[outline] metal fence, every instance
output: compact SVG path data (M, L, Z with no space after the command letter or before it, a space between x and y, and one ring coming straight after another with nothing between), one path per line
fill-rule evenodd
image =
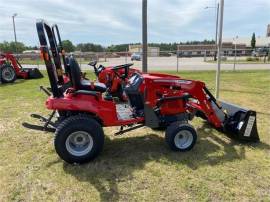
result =
M148 57L148 70L171 70L175 71L184 70L200 70L215 69L216 62L214 61L216 52L215 50L175 50L171 51L160 51L157 57ZM264 68L263 64L265 64L265 68L269 68L269 62L270 58L267 54L254 51L251 49L238 49L234 50L230 49L223 49L222 58L222 62L224 66L228 69L235 70L237 66L245 69L244 65L254 64L253 65L255 69L257 65L261 67L259 68ZM82 68L87 68L87 64L91 61L96 60L100 63L106 66L123 64L124 63L134 63L134 67L141 68L141 61L133 60L132 62L132 53L127 51L125 52L73 52L66 55L73 54ZM36 53L31 54L18 54L17 57L22 63L26 65L30 64L43 67L42 66L44 63L40 59L40 55Z

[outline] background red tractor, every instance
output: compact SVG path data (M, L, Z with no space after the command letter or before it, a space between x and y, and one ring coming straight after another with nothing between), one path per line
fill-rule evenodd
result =
M5 54L1 54L0 57L0 81L4 83L10 83L14 82L17 78L24 79L31 79L42 78L43 76L39 70L40 69L34 68L23 68L19 62L13 54L7 53Z

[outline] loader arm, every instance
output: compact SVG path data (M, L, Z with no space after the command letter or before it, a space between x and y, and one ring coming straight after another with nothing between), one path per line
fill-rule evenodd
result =
M192 98L187 103L188 108L190 111L202 113L204 115L208 122L215 126L215 128L219 128L222 127L223 123L224 120L226 115L225 116L225 112L223 116L218 116L216 109L217 107L221 110L217 103L215 99L206 87L204 83L199 81L187 80L180 80L181 82L181 90L182 90L190 94ZM213 106L217 106L214 109Z
M22 68L20 64L17 60L14 55L7 53L3 55L4 59L5 57L8 62L9 60L12 65L17 75L21 70Z
M256 142L259 141L259 137L257 129L256 120L256 112L252 110L245 109L241 107L228 103L216 100L216 99L206 87L204 83L199 81L187 80L180 80L181 90L190 94L192 98L187 102L187 106L188 110L205 119L217 129L219 129L225 133L237 139Z

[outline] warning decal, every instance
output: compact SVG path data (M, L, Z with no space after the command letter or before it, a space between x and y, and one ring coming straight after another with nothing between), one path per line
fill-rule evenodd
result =
M246 129L244 135L246 137L250 137L251 132L255 121L255 116L250 116L248 121Z

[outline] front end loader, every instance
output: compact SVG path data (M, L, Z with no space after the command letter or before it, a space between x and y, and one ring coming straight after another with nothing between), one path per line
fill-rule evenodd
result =
M238 140L245 141L256 142L260 141L257 129L256 118L256 112L252 110L243 108L239 106L223 101L218 101L211 93L207 88L204 83L198 86L196 90L196 94L201 94L200 96L196 95L201 99L199 100L195 100L195 104L193 98L189 105L194 107L196 111L194 114L206 120L217 129L231 137ZM182 84L181 87L190 89L190 85L187 86ZM199 106L197 102L197 101L199 101Z

